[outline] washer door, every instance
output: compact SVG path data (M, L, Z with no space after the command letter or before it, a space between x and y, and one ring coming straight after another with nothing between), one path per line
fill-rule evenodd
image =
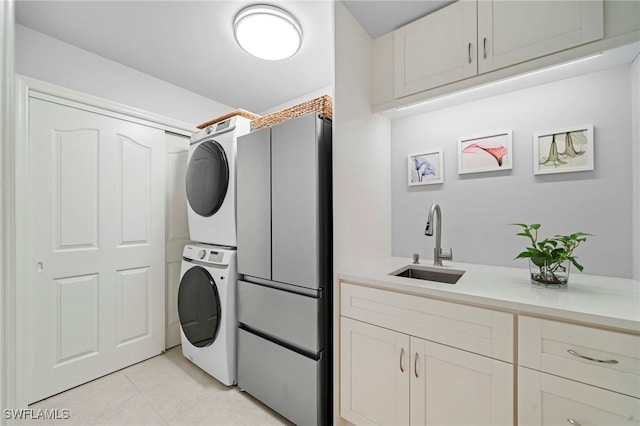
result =
M203 347L211 345L217 337L221 319L221 310L219 293L214 280L205 268L198 266L194 266L186 271L179 284L178 303L178 314L183 332L190 343L197 347Z
M217 142L212 140L201 143L194 151L189 161L186 177L186 195L190 206L199 216L209 217L215 214L221 207L226 195L229 183L229 164L223 147Z

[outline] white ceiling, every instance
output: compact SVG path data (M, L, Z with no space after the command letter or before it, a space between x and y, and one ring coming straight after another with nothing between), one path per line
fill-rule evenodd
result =
M456 0L344 0L343 3L350 12L358 21L367 32L371 38L376 38L394 30L419 18L427 15L445 6L454 2Z
M259 112L333 85L333 6L331 0L268 0L270 4L276 5L292 13L300 22L304 39L300 51L292 58L275 62L253 58L236 45L232 31L233 18L239 10L255 2L247 0L214 0L200 1L182 0L104 1L96 0L70 1L48 0L16 0L16 21L20 24L119 63L232 107ZM451 1L430 0L410 1L351 0L344 3L370 35L374 38L441 7Z

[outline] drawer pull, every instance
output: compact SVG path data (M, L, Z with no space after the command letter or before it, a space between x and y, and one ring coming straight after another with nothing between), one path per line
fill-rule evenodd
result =
M578 422L571 418L567 418L567 422L574 426L582 426Z
M611 364L618 364L618 361L613 359L609 360L602 360L589 357L581 354L577 352L570 349L566 351L572 355L578 357L591 361L600 363Z
M484 52L483 57L485 59L487 59L487 39L488 38L484 37L483 42L483 48Z
M470 64L472 63L471 50L472 44L470 43L468 43L468 63Z
M400 368L401 372L404 372L403 360L404 356L404 348L401 348L400 361Z
M418 357L419 355L416 351L415 355L414 364L414 374L417 379L418 377Z

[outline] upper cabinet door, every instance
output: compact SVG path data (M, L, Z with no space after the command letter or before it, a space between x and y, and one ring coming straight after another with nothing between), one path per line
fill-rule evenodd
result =
M319 120L315 114L310 114L273 126L271 130L272 172L272 280L316 289L320 286L318 234L319 228L318 154L320 133L319 128Z
M477 74L477 44L476 1L463 0L444 8L399 29L394 32L395 92L397 98L463 79Z
M478 5L478 72L483 73L536 58L597 40L603 38L603 0L571 1L499 1L479 0Z
M237 218L237 265L239 273L265 279L271 280L271 166L270 129L266 128L238 138L236 163L237 181L237 194L236 198Z

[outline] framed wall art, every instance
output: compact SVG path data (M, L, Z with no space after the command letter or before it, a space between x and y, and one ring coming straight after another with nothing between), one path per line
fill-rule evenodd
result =
M435 184L443 183L443 149L417 154L412 154L408 156L408 185L413 186Z
M461 174L508 170L512 169L512 130L506 130L481 136L462 138L458 139L458 173Z
M533 165L534 175L594 170L594 152L593 125L589 124L550 131L534 133L533 142L534 151L533 156Z

